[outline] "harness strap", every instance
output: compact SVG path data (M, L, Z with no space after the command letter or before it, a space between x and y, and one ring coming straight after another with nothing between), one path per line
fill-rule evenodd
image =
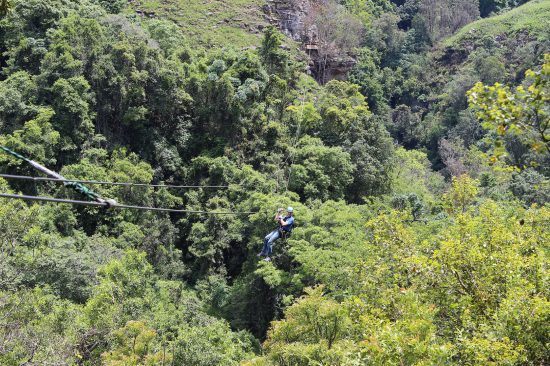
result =
M279 227L278 229L280 238L283 239L285 239L290 236L291 232L292 231L288 231L281 228L283 227Z

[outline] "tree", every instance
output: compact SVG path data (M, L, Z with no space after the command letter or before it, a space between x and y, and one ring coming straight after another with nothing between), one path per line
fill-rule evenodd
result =
M413 147L418 145L424 138L422 128L420 113L414 113L408 105L398 105L392 112L392 124L388 127L393 136L395 136L407 147Z
M462 327L473 330L469 335L464 334L458 339L460 358L466 362L472 362L477 359L482 363L493 362L492 364L511 364L526 360L526 351L539 353L542 349L538 340L541 317L545 317L541 311L545 291L538 285L540 261L544 256L537 233L544 229L546 225L534 220L545 219L548 209L533 209L522 213L522 220L509 216L509 208L504 205L489 201L481 205L477 213L473 211L458 215L454 224L440 237L441 245L434 253L436 275L442 282L434 297L441 308L441 313L453 317ZM532 318L530 322L525 317L524 309L516 308L517 314L511 317L511 302L525 304L529 309ZM513 325L519 322L529 322L533 328L530 332L517 331L518 336L512 336ZM528 358L535 364L542 362L546 356L534 356ZM452 293L439 297L444 288L451 289ZM530 291L529 300L525 296L525 291ZM456 310L452 310L457 304L461 304Z
M349 74L349 80L361 87L361 93L366 97L370 109L377 114L383 112L388 102L388 97L384 91L384 75L379 66L380 60L377 54L367 49L361 49L358 55L356 64Z
M458 1L442 0L422 0L419 5L419 10L418 15L424 24L432 43L434 43L442 38L454 33L463 26L475 20L479 17L479 0L464 0Z
M37 100L38 89L34 80L30 74L23 71L10 74L5 80L0 81L0 130L6 133L11 132L15 129L20 128L28 120L35 116L38 111Z
M60 138L60 133L53 128L52 121L54 118L54 111L48 108L44 108L39 110L35 118L25 123L22 129L18 129L9 135L0 135L0 144L4 145L28 158L38 161L47 166L54 166L57 161ZM0 160L6 162L8 166L20 168L27 171L31 168L20 160L2 153Z
M412 193L410 194L397 196L392 199L392 204L393 208L401 210L409 210L412 216L413 221L418 221L423 214L425 210L424 204L416 194Z
M295 302L285 313L285 320L273 322L264 346L269 352L267 358L276 365L292 364L297 365L312 365L316 363L341 365L345 359L345 354L339 344L346 338L351 323L351 319L342 305L324 295L322 286L306 289L306 294Z
M371 25L366 31L366 44L369 49L375 49L380 55L380 67L398 66L405 44L407 34L398 27L399 17L397 14L387 12L383 14L371 24Z
M79 307L66 300L61 299L51 293L48 289L36 288L8 292L0 291L0 336L2 340L0 344L0 364L8 366L17 366L23 364L43 364L49 362L54 362L58 364L63 364L74 360L74 351L71 336L76 329L75 318L79 313Z
M402 168L394 169L391 173L391 181L392 193L399 195L406 195L413 194L418 197L424 202L431 206L436 204L436 201L444 190L445 184L443 177L440 173L432 170L427 155L419 150L406 150L403 148L397 148L395 154L394 164Z
M307 136L300 139L293 156L294 164L290 166L291 171L288 185L290 189L301 194L304 199L339 199L343 198L346 189L353 179L352 175L353 167L349 154L337 147L327 147L322 144L321 140Z
M154 329L150 328L142 321L128 321L125 326L113 332L111 336L113 339L113 349L102 354L102 360L106 366L115 366L138 365L142 366L169 365L172 361L172 356L166 349L166 345L161 349L156 349L154 342L157 335Z
M364 128L365 118L371 115L365 96L360 93L359 86L348 82L330 80L318 94L315 105L320 115L319 123L308 127L305 131L313 135L317 135L328 145L333 146L337 146L341 144L346 140L351 129L356 126L361 129Z
M205 366L219 366L228 365L235 366L239 365L241 360L251 357L251 351L254 343L247 332L231 332L227 324L218 320L217 322L193 327L183 327L174 343L174 364Z
M24 268L18 264L29 254L25 249L25 233L31 230L37 233L37 218L38 206L34 206L30 209L25 207L21 202L2 202L2 206L0 209L0 228L2 231L2 236L0 240L0 262L2 265L0 268L0 289L4 290L16 288L23 280L24 274ZM3 191L10 192L6 184L2 184Z
M346 197L349 201L357 203L364 202L365 198L369 196L373 196L388 192L390 190L391 180L390 176L393 169L392 162L394 155L394 151L392 142L380 118L373 116L360 116L350 128L343 143L344 148L350 155L352 162L354 162L353 181L346 191Z
M550 55L546 53L544 63L539 71L528 70L525 75L527 87L519 86L513 90L509 87L497 83L492 86L487 86L478 82L468 93L470 105L476 110L478 116L483 122L484 127L500 136L512 135L524 140L534 152L547 155L550 153L550 114L549 110L550 100L549 92L550 84ZM502 154L502 146L497 145L496 155Z
M510 189L514 195L524 201L526 205L538 204L542 205L546 203L550 202L550 181L549 179L532 168L528 168L519 172L514 173L510 185Z
M6 16L11 10L11 5L12 7L10 0L1 0L0 3L0 16Z
M447 209L451 213L464 213L475 200L478 193L478 182L465 174L457 177L453 177L452 185L448 192L444 194L443 199Z
M283 36L274 26L270 26L265 29L264 34L259 52L262 58L268 72L271 74L275 73L284 75L288 65L289 57L285 51L280 48L283 40Z
M439 142L439 154L444 165L446 173L452 177L459 177L467 173L466 163L465 161L467 152L463 145L462 140L458 139L450 140L442 138Z
M498 13L498 12L507 8L516 7L528 1L526 0L480 0L479 2L480 14L483 18L489 16L494 13Z
M120 12L124 8L126 4L124 0L94 0L98 3L110 13L111 13L115 14Z
M94 130L93 125L94 114L90 109L93 99L90 90L90 86L86 80L82 76L66 79L60 78L53 83L52 92L52 104L56 113L56 128L63 136L61 149L68 152L78 150L78 147L91 145Z
M318 50L318 55L316 65L316 71L317 79L323 83L328 81L326 72L330 62L341 58L347 54L353 52L360 42L360 36L363 31L363 27L360 21L352 14L347 11L345 7L332 0L310 4L311 8L304 22L304 29L313 34L303 37L311 43L316 45Z

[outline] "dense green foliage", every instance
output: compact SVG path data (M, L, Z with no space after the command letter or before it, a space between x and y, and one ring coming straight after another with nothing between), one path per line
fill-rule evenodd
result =
M548 2L535 0L500 15L472 22L475 18L469 18L461 13L468 12L468 1L451 2L457 5L444 10L451 18L462 19L462 25L470 23L452 36L438 43L432 34L445 35L439 28L448 29L451 25L439 24L443 18L430 16L430 12L423 7L445 6L445 1L407 1L394 12L385 13L368 28L364 48L359 51L357 64L350 74L350 80L361 86L362 93L367 96L370 108L377 113L390 116L386 121L387 130L407 148L424 148L428 150L430 159L438 170L446 167L445 152L440 143L443 138L469 149L486 135L477 120L475 113L469 106L465 93L480 81L486 84L522 83L527 69L536 69L543 63L543 55L550 49L548 27L550 17ZM429 22L433 18L435 23Z
M513 93L509 88L496 83L493 87L487 87L479 82L469 93L470 100L477 110L480 118L487 122L486 127L491 130L495 130L497 135L513 136L516 140L520 140L523 144L531 147L531 151L524 155L531 155L529 159L522 156L516 158L526 165L538 165L536 159L544 163L547 155L550 151L550 94L550 55L546 54L545 63L540 71L536 72L528 70L526 79L527 89L519 85Z
M283 44L291 42L274 27L265 27L262 36L235 29L234 13L243 7L252 20L258 1L232 0L226 9L218 2L189 2L189 15L168 14L165 2L145 1L143 7L159 11L156 17L138 17L131 11L141 4L98 0L13 0L0 2L0 143L70 178L102 181L229 186L223 189L175 189L134 186L93 185L94 192L124 204L195 210L253 212L245 215L176 214L0 200L0 365L9 365L341 365L541 365L550 363L550 293L548 271L550 232L550 168L548 95L549 47L547 2L535 0L516 8L523 1L354 1L331 2L357 33L344 38L345 26L328 33L335 20L325 11L328 46L332 36L353 45L357 61L346 81L332 80L321 85L308 75L304 60ZM276 207L294 206L297 225L288 239L276 241L272 262L257 260L264 236L275 227L272 219ZM68 187L51 182L0 180L0 192L85 199ZM0 173L33 175L37 172L20 159L1 154ZM190 28L228 19L228 26L198 37ZM198 14L214 12L203 24ZM189 17L197 24L179 24ZM205 51L207 45L227 46ZM474 21L500 11L498 16ZM253 42L257 48L241 48Z

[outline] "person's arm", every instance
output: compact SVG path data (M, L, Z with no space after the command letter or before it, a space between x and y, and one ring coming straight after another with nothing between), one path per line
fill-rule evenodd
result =
M284 210L281 208L279 208L276 213L274 219L275 221L280 222L281 218L281 217L280 213Z
M282 216L279 221L280 225L283 226L287 226L288 224L288 222L283 220Z

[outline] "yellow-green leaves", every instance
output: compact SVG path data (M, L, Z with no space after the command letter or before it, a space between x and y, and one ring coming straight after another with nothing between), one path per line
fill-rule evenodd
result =
M527 70L526 75L526 86L520 85L516 89L496 83L492 86L487 86L480 82L475 85L468 93L470 105L476 110L478 118L482 120L484 128L495 132L499 137L514 136L527 143L536 154L550 154L550 54L546 54L544 63L538 71ZM501 156L506 152L501 144L495 144L495 157Z
M35 118L25 123L23 127L9 135L0 135L0 144L4 145L25 156L44 164L54 164L56 161L56 154L61 137L59 132L54 129L51 122L55 114L53 110L49 108L45 108L40 110ZM6 162L10 165L20 165L22 161L3 154L0 157L0 162Z
M324 295L322 286L306 289L306 295L302 297L293 305L286 310L284 320L273 322L264 346L269 352L267 359L277 365L309 365L320 364L343 365L346 357L342 350L349 350L353 345L345 341L351 322L349 315L344 306ZM341 347L344 343L346 347Z
M443 201L448 212L452 214L460 212L464 213L475 200L478 193L478 182L467 175L463 175L457 178L453 178L451 189L447 193L443 195Z
M162 364L169 364L172 360L172 355L165 349L158 349L161 347L154 347L153 341L158 337L157 332L153 329L149 327L142 321L136 321L132 320L127 322L125 326L112 332L111 336L113 339L114 348L110 351L102 354L102 359L105 366L128 366L132 365L147 366L152 366Z

